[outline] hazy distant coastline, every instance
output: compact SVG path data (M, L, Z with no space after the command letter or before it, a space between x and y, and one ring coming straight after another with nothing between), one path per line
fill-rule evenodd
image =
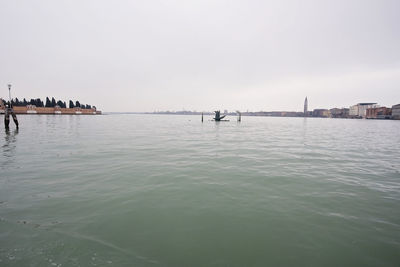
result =
M356 115L351 115L350 109L346 108L320 109L315 109L307 113L305 117L305 112L287 111L263 111L249 112L251 111L241 112L241 116L254 116L277 117L304 117L327 118L336 118L359 119L363 118L372 119L400 119L400 104L393 106L389 109L385 107L376 107L370 108L365 110L366 115L364 116L358 114ZM109 114L146 114L171 115L214 115L214 112L206 111L202 112L196 111L190 111L184 110L182 111L165 111L143 112L108 112L102 113L106 115ZM226 109L222 114L229 116L235 116L239 113L235 112L228 112ZM383 111L386 114L378 114ZM367 114L368 109L370 112Z

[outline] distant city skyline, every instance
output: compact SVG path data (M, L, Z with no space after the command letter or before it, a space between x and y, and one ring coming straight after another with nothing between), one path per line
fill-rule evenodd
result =
M12 83L12 96L20 99L53 97L67 101L71 99L94 105L103 111L151 112L155 110L185 110L210 111L214 110L271 111L304 111L304 98L308 96L308 111L320 108L348 107L361 102L372 102L389 107L400 103L400 20L400 2L394 0L372 1L319 1L315 0L261 1L222 1L218 0L184 1L179 0L158 2L146 1L51 1L47 0L29 1L3 0L0 4L0 33L3 38L0 44L0 98L8 99L7 84Z

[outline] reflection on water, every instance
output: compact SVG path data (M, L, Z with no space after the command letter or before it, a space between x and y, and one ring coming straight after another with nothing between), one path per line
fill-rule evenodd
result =
M13 161L15 161L15 156L17 144L17 141L18 129L11 131L7 129L6 128L4 138L5 142L2 146L2 152L3 156L1 160L0 161L0 170L10 167L9 166Z
M307 117L304 117L302 127L302 137L303 145L306 146L307 144Z
M5 129L5 134L4 139L5 137L5 142L2 147L4 156L9 157L11 157L13 152L15 151L17 138L16 138L19 132L19 130L17 129L10 131L9 129Z

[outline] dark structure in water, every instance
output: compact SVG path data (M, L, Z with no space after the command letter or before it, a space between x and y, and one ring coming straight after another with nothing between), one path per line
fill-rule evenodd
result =
M226 115L222 115L221 117L220 112L219 110L217 111L215 111L215 115L214 120L216 121L220 121L224 118L225 118Z
M10 115L11 113L12 117L17 129L19 128L19 125L15 112L14 112L11 100L11 91L10 93L11 88L11 84L8 85L9 93L9 99L8 103L4 103L5 109L5 113L4 122L6 130L10 129L9 128L10 120ZM1 98L0 101L2 101Z
M5 106L5 114L4 121L5 127L8 131L9 127L10 121L10 113L12 117L17 129L19 128L19 124L15 113L10 103L8 102Z

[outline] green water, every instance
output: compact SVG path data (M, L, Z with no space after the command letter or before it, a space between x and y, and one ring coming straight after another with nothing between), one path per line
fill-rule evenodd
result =
M337 119L244 117L240 124L233 118L228 122L201 121L199 116L116 115L90 116L44 116L27 115L19 117L21 128L18 132L11 128L10 133L0 130L0 266L400 266L400 121L345 120Z

